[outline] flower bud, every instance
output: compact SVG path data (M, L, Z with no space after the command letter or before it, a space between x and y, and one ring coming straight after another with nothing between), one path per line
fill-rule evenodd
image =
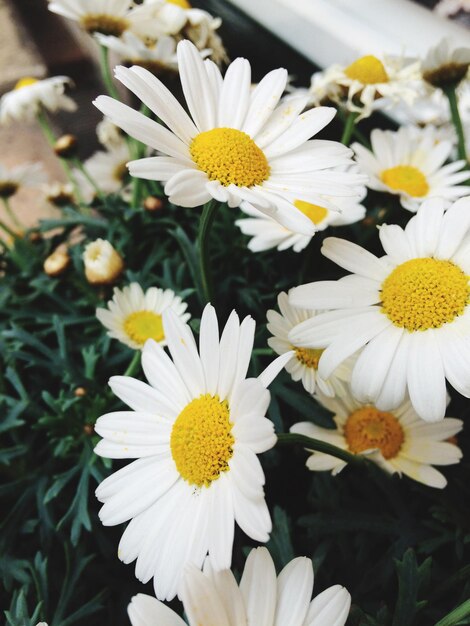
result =
M67 268L70 263L70 258L66 244L60 244L51 255L46 258L43 265L44 272L49 276L53 277L58 276L64 272Z
M122 258L108 240L98 239L86 245L83 255L83 259L85 268L85 275L89 283L96 285L104 285L114 283L123 271L124 265Z
M143 205L145 210L150 212L154 212L159 210L163 207L163 203L161 199L154 196L149 196L144 200Z
M62 158L70 158L76 156L77 149L78 145L78 141L76 136L71 134L65 134L57 139L54 145L54 151L56 155Z
M87 394L87 390L83 387L77 387L74 391L75 398L76 397L83 397Z

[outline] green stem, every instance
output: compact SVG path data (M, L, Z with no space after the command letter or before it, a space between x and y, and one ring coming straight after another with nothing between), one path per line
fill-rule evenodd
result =
M56 141L56 138L54 133L44 112L40 111L37 115L37 120L48 143L53 148ZM76 179L68 163L65 159L59 157L59 160L67 177L74 189L75 195L79 204L86 204L81 193Z
M136 350L132 359L129 365L124 374L124 376L133 376L138 368L140 364L141 356L141 354L140 350Z
M212 301L212 280L210 267L209 242L209 237L217 208L221 205L215 200L211 200L204 205L199 224L198 239L200 268L202 288L203 293L201 294L202 298L206 303Z
M359 113L352 111L350 111L347 116L342 135L341 139L341 143L347 146L349 146L350 141L355 127L355 123L357 116L358 118Z
M101 73L102 77L109 95L115 99L120 100L118 92L114 84L112 75L109 64L109 49L102 45L100 46L101 52L100 58L101 64L100 62Z
M14 239L19 235L12 230L1 220L0 221L0 229L1 229L7 234Z
M9 217L15 226L22 231L25 227L19 220L16 216L12 209L10 204L8 198L3 197L2 199L7 213Z
M312 450L333 456L347 463L358 465L363 465L365 461L364 457L350 453L329 443L300 434L294 433L277 433L278 443L283 444L299 444L308 449L308 450Z
M456 91L456 85L450 85L444 88L444 92L448 99L452 121L456 131L458 143L458 155L460 159L467 161L464 131L458 107L458 101Z

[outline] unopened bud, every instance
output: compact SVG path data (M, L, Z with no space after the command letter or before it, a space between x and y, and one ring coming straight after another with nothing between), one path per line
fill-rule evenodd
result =
M77 397L82 397L86 395L87 394L87 390L83 387L77 387L74 391L74 395Z
M66 244L60 244L52 254L45 259L43 266L44 272L49 276L53 277L58 276L64 272L67 268L70 263L70 258Z
M150 212L158 211L163 208L163 203L161 199L154 196L149 196L144 200L143 205L145 209L146 210Z
M67 134L62 136L57 139L54 145L54 151L56 155L62 158L69 158L75 156L77 149L78 145L78 141L76 136L71 134Z
M94 434L94 426L90 424L85 424L83 428L83 433L89 436L90 436Z
M123 259L108 240L98 239L86 245L83 255L83 259L85 268L85 275L89 283L96 285L102 285L114 283L122 272L124 267Z

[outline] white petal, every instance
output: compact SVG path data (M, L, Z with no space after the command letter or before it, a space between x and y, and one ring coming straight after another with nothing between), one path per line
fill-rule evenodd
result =
M374 280L381 282L387 277L389 270L386 264L374 255L358 245L346 240L332 237L328 237L324 242L321 250L322 254L345 269L349 271Z
M248 556L240 583L240 588L244 601L247 613L248 623L258 626L273 626L274 620L277 597L277 585L275 568L271 556L266 548L258 548L252 550Z
M142 594L138 594L132 598L131 602L128 607L128 614L132 626L160 626L164 624L166 626L186 626L185 622L171 609L153 597Z
M214 100L206 68L198 50L194 45L187 40L183 40L178 45L177 49L179 73L183 91L188 108L195 123L200 132L203 132L216 127L216 103Z
M334 585L316 596L311 603L307 617L304 626L344 626L348 618L351 602L351 597L347 590L339 585Z
M238 58L230 64L225 75L218 105L218 126L241 129L245 118L250 97L251 77L251 65L246 59Z
M277 604L275 626L298 626L302 625L307 614L313 589L313 570L311 560L305 557L298 557L289 562L280 573L278 579L278 600Z

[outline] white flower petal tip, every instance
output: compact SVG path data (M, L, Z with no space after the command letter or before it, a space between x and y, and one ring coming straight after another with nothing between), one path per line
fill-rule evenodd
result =
M290 351L278 357L268 365L265 369L258 377L258 379L265 388L269 387L269 386L281 371L291 359L291 358L295 356L295 351Z
M155 329L163 330L169 355L157 338L147 338L142 351L142 368L149 384L127 376L113 376L109 383L113 391L130 409L99 416L95 430L102 438L95 451L103 457L136 459L105 479L96 490L97 497L103 504L99 516L104 525L114 525L129 521L119 547L120 557L126 564L136 560L136 577L144 582L152 579L158 600L171 599L180 591L182 573L186 564L193 563L199 569L208 554L216 571L230 567L235 521L249 537L257 541L268 541L272 525L264 494L265 477L257 455L273 447L276 442L273 423L265 417L271 398L259 380L246 378L253 346L255 323L250 317L240 320L233 310L220 336L215 308L208 304L202 314L198 346L189 326L171 306L162 309L159 321L152 318L133 330L140 332L155 323ZM126 295L115 291L115 306L121 306L127 315L135 315L134 307L141 311L141 297L146 299L146 314L162 297L164 306L172 301L174 293L153 288L144 293L134 282Z
M309 626L344 626L347 620L349 614L351 603L351 597L348 591L343 587L339 585L334 585L324 591L313 599L308 613L307 622Z

